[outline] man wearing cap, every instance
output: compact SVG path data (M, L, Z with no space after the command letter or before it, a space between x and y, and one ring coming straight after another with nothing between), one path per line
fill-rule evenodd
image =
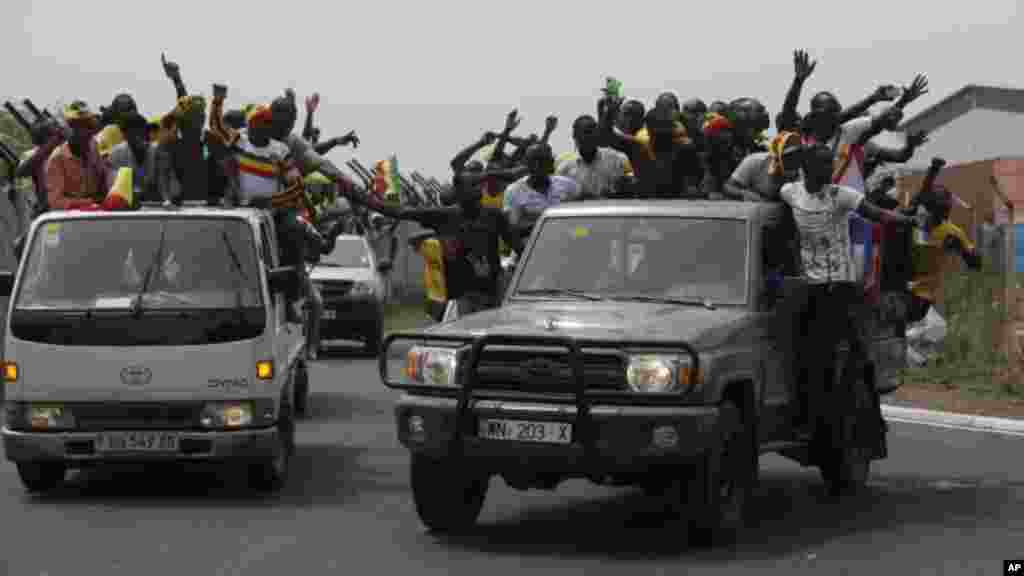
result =
M65 108L64 117L72 132L68 141L54 150L47 162L45 177L48 195L48 203L51 209L66 210L89 206L103 199L110 186L110 177L106 164L100 156L95 137L99 126L98 118L84 101L76 101Z
M98 151L104 158L109 157L114 147L124 142L123 121L131 115L138 113L136 103L131 95L123 93L117 95L113 100L110 107L101 109L103 128L96 137Z
M154 176L156 157L156 145L149 145L148 138L149 124L145 118L137 113L130 113L121 120L121 129L125 141L115 146L111 151L109 158L112 174L117 174L122 168L132 169L132 175L134 198L140 201L158 201L163 199L157 197Z

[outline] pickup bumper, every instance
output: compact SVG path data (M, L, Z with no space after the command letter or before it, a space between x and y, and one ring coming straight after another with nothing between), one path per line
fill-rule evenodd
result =
M104 453L96 451L96 441L102 432L63 432L43 433L14 431L5 426L1 432L6 460L15 462L54 461L64 462L70 466L107 462L166 461L193 461L258 460L274 457L280 445L277 428L257 429L225 432L161 431L178 437L178 450L171 452L126 452Z
M404 394L395 407L399 441L411 451L437 458L443 458L457 452L492 472L525 468L563 474L602 475L645 471L653 466L687 463L721 441L717 406L666 407L662 406L590 406L587 431L574 429L569 444L540 443L482 438L478 428L479 419L491 419L578 424L575 405L531 403L494 400L476 400L471 406L460 438L456 439L457 399ZM579 441L585 433L590 442Z

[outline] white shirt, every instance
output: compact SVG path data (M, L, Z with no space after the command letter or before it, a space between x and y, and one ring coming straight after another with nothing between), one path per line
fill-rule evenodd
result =
M542 193L532 188L529 183L530 176L526 176L515 182L505 190L503 198L503 211L510 216L510 220L514 223L518 223L526 210L542 210L559 204L565 200L574 198L578 196L578 187L575 180L561 176L550 176L550 185L546 193Z
M812 282L843 281L854 282L859 280L852 253L849 226L849 216L860 207L865 195L850 187L839 185L827 185L817 194L809 194L801 181L783 185L780 194L784 202L791 206L800 235L802 259L805 277Z
M566 200L583 199L596 199L608 197L613 190L616 182L630 172L627 158L625 154L609 148L598 148L593 162L588 164L578 155L561 163L557 170L557 174L575 180L578 186L578 197Z

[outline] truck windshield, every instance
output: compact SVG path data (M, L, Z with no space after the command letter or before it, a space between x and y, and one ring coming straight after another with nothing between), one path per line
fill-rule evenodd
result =
M256 246L250 226L242 220L230 218L159 218L141 216L133 218L83 218L50 222L39 227L28 247L27 262L15 303L15 310L96 310L131 309L134 301L148 310L173 309L244 309L261 308L263 304ZM152 266L150 281L143 291L144 279Z
M521 264L522 272L515 287L514 296L530 296L558 290L570 290L608 298L661 298L683 302L743 305L747 300L748 233L745 220L709 219L658 216L577 216L552 218L544 221L530 252Z

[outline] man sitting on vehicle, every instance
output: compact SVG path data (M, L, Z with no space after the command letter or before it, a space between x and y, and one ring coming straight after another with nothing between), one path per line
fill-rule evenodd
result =
M536 144L527 150L526 162L530 173L514 183L505 191L503 211L507 216L509 223L520 231L525 237L546 208L557 205L563 201L577 198L579 189L575 180L562 176L552 175L554 170L554 158L551 148L545 144Z
M804 277L808 285L797 320L798 337L793 349L801 351L801 361L809 365L805 378L798 379L807 398L803 413L810 438L824 440L818 427L835 420L844 413L837 411L852 406L850 383L867 355L859 313L865 302L863 287L857 283L852 255L848 217L854 213L873 221L911 226L914 220L902 214L883 210L866 200L863 194L851 188L831 183L834 158L833 150L823 143L804 147L802 165L805 180L785 185L781 191L782 200L791 207L799 233ZM866 423L869 434L863 439L872 450L884 445L884 425L875 391L871 390L874 400L873 423ZM840 383L833 382L836 349L841 340L849 343L850 352ZM833 438L833 442L849 440Z

